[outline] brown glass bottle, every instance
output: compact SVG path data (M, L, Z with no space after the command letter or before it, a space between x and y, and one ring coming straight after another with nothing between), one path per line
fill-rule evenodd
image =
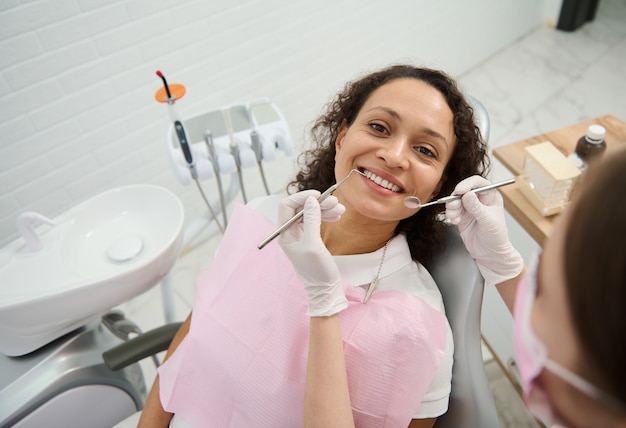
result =
M590 125L586 134L578 140L575 151L578 156L587 164L592 159L601 156L606 149L606 144L604 137L606 132L605 128L599 125Z

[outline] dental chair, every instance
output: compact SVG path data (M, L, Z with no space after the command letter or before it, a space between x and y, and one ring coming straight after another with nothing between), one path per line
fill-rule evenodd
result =
M442 294L447 316L451 327L454 340L454 359L450 400L448 412L436 420L435 428L496 428L500 426L495 404L488 382L483 362L481 346L480 318L483 295L484 281L474 261L467 251L455 227L449 226L447 233L446 250L427 267L437 284Z
M454 339L454 360L450 401L447 413L437 419L434 428L500 428L499 420L493 396L489 386L482 355L480 322L484 285L484 281L474 261L463 244L456 227L448 226L445 251L426 266L440 288ZM146 357L167 349L180 323L159 328L121 344L103 354L106 365L113 370L120 370ZM466 96L473 108L477 125L485 142L489 137L489 118L485 107L476 99L470 96Z

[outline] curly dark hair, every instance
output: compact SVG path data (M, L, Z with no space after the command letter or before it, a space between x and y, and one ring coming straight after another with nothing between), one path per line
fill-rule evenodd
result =
M474 120L473 110L452 78L443 72L437 70L406 65L393 65L348 83L327 106L325 111L314 123L311 130L313 148L302 153L299 159L302 168L294 180L288 184L288 190L293 187L298 191L309 189L324 190L335 183L335 142L343 120L349 126L353 123L363 105L374 90L393 80L403 78L411 78L423 81L439 91L445 98L454 116L454 130L457 141L456 148L443 174L441 188L436 198L449 195L459 181L472 175L485 175L489 167L489 160L486 145ZM421 210L412 216L399 222L394 234L404 233L407 238L412 258L421 263L428 263L436 253L444 250L445 226L439 219L444 209L444 205L434 205Z

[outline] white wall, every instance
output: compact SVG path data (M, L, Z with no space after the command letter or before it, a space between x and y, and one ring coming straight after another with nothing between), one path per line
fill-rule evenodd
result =
M273 97L288 119L297 147L301 144L305 127L344 82L360 73L393 62L406 62L443 68L457 77L546 19L544 0L424 0L379 2L358 0L127 0L0 0L0 247L17 237L13 221L21 211L34 210L52 217L96 193L118 185L147 182L166 186L182 196L190 220L204 210L195 187L181 187L171 173L163 145L168 119L165 107L153 100L154 92L162 86L154 71L161 69L170 83L184 83L188 94L177 104L183 115L262 96ZM292 170L292 159L282 158L266 167L272 191L282 188ZM255 172L247 172L253 181L259 182ZM207 190L214 191L214 184L206 183Z

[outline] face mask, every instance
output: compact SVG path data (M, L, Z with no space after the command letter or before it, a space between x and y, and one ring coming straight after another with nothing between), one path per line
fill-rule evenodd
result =
M548 425L565 426L562 420L558 419L557 413L552 407L548 396L537 381L539 374L545 369L549 371L585 394L606 404L611 403L619 408L624 407L616 400L579 376L550 359L546 347L534 333L531 327L530 316L537 289L537 274L538 256L534 255L525 278L520 281L516 295L514 313L514 335L513 339L524 396L527 407L531 413Z

